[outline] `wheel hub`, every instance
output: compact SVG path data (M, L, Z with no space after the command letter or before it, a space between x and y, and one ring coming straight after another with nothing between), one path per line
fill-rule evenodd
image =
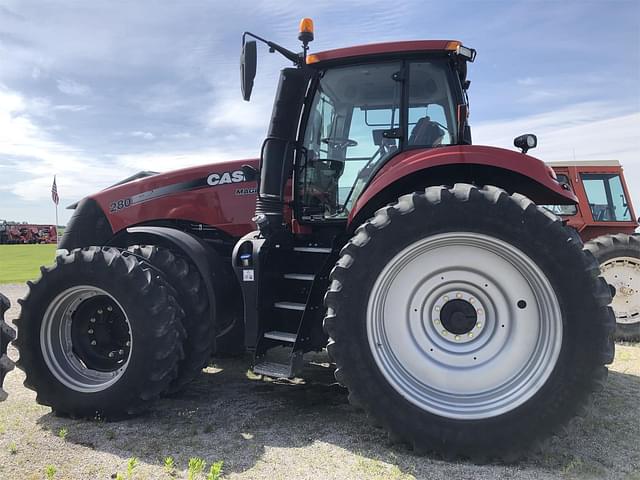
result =
M367 315L367 328L370 348L381 373L402 396L424 410L449 418L476 419L492 417L512 410L535 394L553 371L562 343L562 316L556 295L546 276L528 256L508 243L490 236L475 233L454 232L421 239L402 250L383 268L370 293Z
M107 388L117 381L125 372L131 356L132 341L131 326L124 310L114 297L100 288L84 285L80 285L67 289L56 296L49 305L43 317L40 334L40 344L44 360L51 372L61 383L74 390L85 393L99 392Z
M607 282L615 288L615 293L611 305L615 313L617 322L623 324L634 324L640 321L640 260L632 257L619 257L608 260L601 265L602 274Z

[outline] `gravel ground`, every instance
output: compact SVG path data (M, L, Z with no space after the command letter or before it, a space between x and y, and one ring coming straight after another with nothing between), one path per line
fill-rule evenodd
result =
M189 458L200 457L209 463L223 459L225 479L453 479L524 479L583 478L640 479L640 346L619 345L606 390L596 396L593 410L586 418L572 423L563 434L550 440L541 452L513 465L476 465L466 462L450 462L434 457L416 457L403 446L389 444L383 431L369 424L365 415L349 406L344 392L332 383L332 373L324 356L317 356L304 375L308 383L269 382L247 373L248 358L216 360L180 398L161 400L144 416L117 423L75 420L53 416L49 408L36 405L34 393L22 386L23 373L15 369L4 382L10 398L0 405L0 479L45 479L45 468L52 464L56 469L55 479L110 479L120 472L126 476L128 458L135 457L139 460L133 471L132 479L171 479L163 466L163 458L173 456L176 464L175 478L186 478ZM16 300L26 292L22 285L0 285L0 291L11 298L13 307L6 318L12 320L18 315ZM16 358L14 349L9 356Z

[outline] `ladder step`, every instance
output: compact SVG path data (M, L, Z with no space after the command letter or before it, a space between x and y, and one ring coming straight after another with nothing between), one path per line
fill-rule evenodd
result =
M327 254L332 252L332 248L318 247L294 247L294 251L300 252L311 253L325 253Z
M310 281L310 282L314 280L315 276L314 274L289 273L284 274L284 279L297 280L306 281Z
M303 311L305 310L306 305L303 303L290 302L282 301L283 302L278 302L274 303L274 307L282 309L294 310Z
M254 366L253 370L256 374L265 375L277 378L289 378L293 376L292 368L289 364L285 363L281 363L269 361L264 361Z
M284 342L295 343L297 338L297 334L288 332L276 331L270 331L264 333L264 337L270 339L282 341Z

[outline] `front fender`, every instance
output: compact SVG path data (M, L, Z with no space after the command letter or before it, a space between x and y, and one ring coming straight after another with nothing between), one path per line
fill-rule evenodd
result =
M438 184L446 184L464 181L471 183L480 179L474 178L474 167L485 172L489 169L510 173L533 184L533 189L536 193L534 201L546 204L574 204L579 201L572 192L564 188L556 179L553 170L540 160L534 157L514 151L493 147L469 145L446 147L405 151L395 156L378 171L363 193L356 202L349 215L349 225L365 208L369 202L393 185L403 182L410 186L412 177L422 177L426 183L422 186L433 185L432 180ZM450 167L449 172L460 172L460 175L452 175L448 180L429 175L430 169L435 171L438 166L442 173L444 167ZM497 185L508 190L508 186ZM488 184L496 184L489 179Z

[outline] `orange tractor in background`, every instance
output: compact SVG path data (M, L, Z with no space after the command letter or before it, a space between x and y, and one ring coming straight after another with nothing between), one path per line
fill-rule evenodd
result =
M621 165L616 159L608 161L583 161L548 163L555 171L559 180L578 197L579 203L575 205L558 205L548 206L552 211L566 219L569 226L577 230L587 249L592 252L600 264L602 274L615 291L615 295L612 304L616 317L616 337L621 340L636 340L640 338L640 236L637 232L639 221L633 208Z

